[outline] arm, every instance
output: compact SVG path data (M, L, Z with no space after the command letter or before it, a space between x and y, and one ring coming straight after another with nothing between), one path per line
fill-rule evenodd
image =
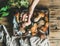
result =
M30 20L32 16L34 10L36 6L40 0L34 0L32 4L29 9L29 12L28 19L27 23L23 24L26 26L23 27L30 25L31 24L31 20Z
M34 1L30 7L29 10L29 16L28 20L29 22L31 18L34 10L39 1L40 0L34 0Z

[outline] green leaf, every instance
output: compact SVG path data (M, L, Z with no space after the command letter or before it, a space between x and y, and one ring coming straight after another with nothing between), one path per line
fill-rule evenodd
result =
M10 14L7 12L3 12L2 14L2 18L4 16L8 16Z
M6 7L2 7L0 11L7 11L8 8L9 10L9 6L4 6Z
M10 7L11 6L20 8L21 6L26 7L28 7L29 3L28 0L9 0Z
M28 7L29 4L27 0L25 1L23 0L19 3L21 3L21 7L22 6Z

